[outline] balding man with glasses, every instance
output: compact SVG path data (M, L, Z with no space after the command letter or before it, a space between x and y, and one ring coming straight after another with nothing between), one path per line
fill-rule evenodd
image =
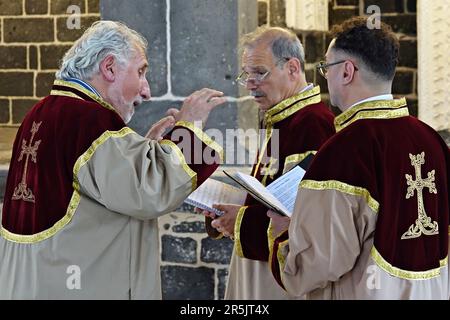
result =
M243 37L242 73L237 77L237 82L248 90L258 105L263 115L260 128L265 130L265 135L251 174L266 186L295 165L310 159L327 139L334 134L333 115L326 104L321 102L320 89L307 82L305 76L305 59L302 44L294 33L286 29L270 27L262 27ZM210 236L219 238L223 235L233 237L235 242L229 273L228 283L224 299L285 299L289 297L276 283L271 275L268 262L269 252L267 245L273 239L268 239L269 219L266 214L268 209L248 195L244 206L218 204L217 208L225 212L223 216L217 218L213 213L205 212L207 229Z

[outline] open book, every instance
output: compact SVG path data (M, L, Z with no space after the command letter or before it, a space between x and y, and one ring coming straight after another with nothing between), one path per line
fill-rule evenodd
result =
M295 201L299 184L306 171L299 166L295 166L295 167L265 187L257 179L250 175L239 172L229 173L224 170L224 173L240 185L252 195L255 199L259 201L267 207L280 214L290 217L294 210Z
M213 204L233 204L242 205L244 204L247 193L231 185L209 178L198 188L193 192L190 195L184 202L204 210L214 212L217 216L221 216L223 212L213 208Z

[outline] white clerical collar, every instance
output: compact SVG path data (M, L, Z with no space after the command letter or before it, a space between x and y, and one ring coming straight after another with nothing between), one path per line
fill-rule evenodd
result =
M382 94L384 95L379 95L370 97L362 100L355 103L346 110L346 111L350 109L355 106L365 102L380 100L393 100L394 98L392 94Z
M308 85L303 88L303 89L299 91L299 93L306 92L304 91L311 90L314 86L314 84L313 83L309 83Z

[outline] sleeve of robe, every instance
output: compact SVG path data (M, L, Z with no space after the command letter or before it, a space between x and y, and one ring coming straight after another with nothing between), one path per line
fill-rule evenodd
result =
M77 186L81 191L111 210L140 219L152 219L176 209L192 191L196 189L218 166L221 159L222 148L214 142L201 130L186 122L179 122L171 132L165 136L164 140L158 142L144 138L128 128L113 132L106 132L92 143L91 147L81 156L78 163ZM210 157L203 157L206 153Z

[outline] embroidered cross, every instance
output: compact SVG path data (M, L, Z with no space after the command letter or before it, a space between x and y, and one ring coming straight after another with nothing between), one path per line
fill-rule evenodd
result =
M35 198L31 190L27 187L26 180L27 170L29 157L31 156L31 161L36 163L37 150L41 142L41 140L36 141L33 146L33 141L34 137L40 126L42 122L36 123L33 121L31 132L32 133L29 145L27 145L27 141L23 138L22 145L22 149L18 159L19 163L22 160L24 155L26 155L25 163L21 181L18 186L14 190L12 200L18 200L22 199L29 202L35 202Z
M431 221L431 218L427 216L424 206L422 192L424 188L428 188L430 193L438 194L434 183L435 177L435 169L427 173L427 178L422 179L421 174L421 165L425 163L424 157L426 153L422 152L421 154L416 155L408 154L411 160L411 164L415 169L416 180L413 180L411 175L405 174L408 186L407 190L406 199L408 199L414 195L414 191L416 190L418 201L418 217L415 222L415 223L410 226L407 232L402 235L401 239L409 239L416 238L422 235L434 235L439 233L438 229L438 225L436 221Z

